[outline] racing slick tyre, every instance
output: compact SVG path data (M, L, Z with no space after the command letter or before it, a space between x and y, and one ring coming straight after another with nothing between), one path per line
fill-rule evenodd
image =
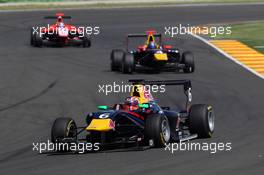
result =
M134 58L133 54L127 53L125 54L124 55L122 63L122 73L126 74L130 74L133 73L135 65L134 62Z
M33 46L34 44L34 32L33 28L31 28L30 33L30 45Z
M202 104L198 104L196 105L192 105L190 109L189 118L189 128L191 133L194 134L198 134L198 137L201 138L207 138L211 137L214 131L214 120L215 116L214 115L213 108L209 105Z
M111 71L119 71L121 67L124 55L124 51L119 49L114 49L116 50L112 50L110 58L111 62Z
M169 121L166 116L157 114L152 114L146 117L145 129L145 133L146 141L148 141L152 140L155 147L164 147L170 140L170 130Z
M87 48L91 47L91 41L89 37L85 35L83 38L83 42L82 40L83 43L82 44L83 48Z
M34 44L34 46L37 47L42 47L43 45L43 41L40 35L38 34L34 34L34 38L33 36L34 40L33 38Z
M182 55L182 63L185 64L185 68L183 68L183 71L186 73L193 73L195 69L194 58L193 54L191 53L193 52L186 51L188 52L184 52Z
M77 128L75 123L73 119L69 118L57 118L54 122L52 127L51 134L51 141L54 143L68 143L77 142L77 135L76 137L77 132ZM64 147L65 145L62 146L65 148L59 148L59 151L68 151L68 149Z

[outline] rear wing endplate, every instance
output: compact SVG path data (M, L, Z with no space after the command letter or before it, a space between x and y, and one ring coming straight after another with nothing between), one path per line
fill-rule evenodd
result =
M149 35L147 34L128 34L127 37L146 37ZM155 37L161 37L161 34L159 33L155 34L152 35Z
M44 19L57 19L59 17L57 16L45 16ZM71 19L73 17L69 16L60 16L64 19Z

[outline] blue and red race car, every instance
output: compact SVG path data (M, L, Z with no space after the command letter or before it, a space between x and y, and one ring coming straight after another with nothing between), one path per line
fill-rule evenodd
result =
M52 127L51 138L52 142L57 143L67 143L83 141L90 143L99 143L101 149L107 148L113 146L115 148L119 146L156 147L163 147L170 142L177 142L197 138L204 138L211 137L214 131L214 114L212 106L204 104L199 104L191 105L192 98L191 91L191 82L187 80L147 81L143 80L131 80L132 84L132 90L130 95L124 102L116 104L112 106L99 106L98 108L100 111L89 113L86 118L86 125L83 127L77 127L75 121L70 118L57 118L54 122ZM168 107L162 107L155 101L150 92L149 87L154 85L177 86L182 86L186 96L185 107L173 110ZM85 138L80 138L80 134L85 132Z
M157 33L154 31L147 31L147 34L128 34L127 38L126 51L120 49L116 49L112 50L110 60L111 58L111 71L120 71L123 73L132 73L135 71L149 71L153 72L168 71L182 70L186 73L190 73L194 72L195 67L193 54L189 51L184 52L181 54L179 50L175 48L170 45L164 45L162 42L162 38L161 34ZM134 48L130 49L130 40L134 38L138 40L140 39L145 39L145 43L138 45Z

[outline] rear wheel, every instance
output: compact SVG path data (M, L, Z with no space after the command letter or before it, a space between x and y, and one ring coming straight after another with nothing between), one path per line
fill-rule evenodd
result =
M30 33L30 45L33 46L34 44L34 30L35 29L31 28Z
M124 55L124 51L123 50L115 49L117 50L112 50L110 60L111 58L111 71L119 71L121 67Z
M199 104L197 105L193 105L190 110L189 119L189 126L190 132L194 134L198 134L198 137L203 138L207 138L211 137L214 131L214 118L215 118L214 114L213 109L211 106L203 104Z
M82 43L83 41L82 45L84 48L88 48L91 47L91 40L90 39L86 34L83 38Z
M152 114L146 117L145 136L147 140L145 141L150 141L151 139L154 143L154 146L157 147L164 147L170 140L170 129L169 122L166 116L161 115L157 114Z
M123 58L122 65L122 73L129 74L133 73L135 65L134 62L134 58L133 54L127 53L126 53Z
M183 68L183 71L186 73L190 73L194 72L195 68L194 60L194 56L193 56L192 52L186 51L188 52L184 52L182 55L182 63L185 64L185 68Z
M33 39L34 37L33 41L34 39L34 46L37 47L42 47L43 45L43 41L40 35L41 34L34 34Z

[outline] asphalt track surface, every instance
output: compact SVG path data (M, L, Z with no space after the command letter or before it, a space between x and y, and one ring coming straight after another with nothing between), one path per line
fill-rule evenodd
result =
M196 70L194 74L171 73L123 75L109 71L109 56L111 49L123 47L125 34L144 31L150 28L154 28L162 32L165 25L190 24L220 23L253 20L259 20L264 18L264 5L251 5L233 6L187 7L153 8L132 9L76 10L67 11L67 15L72 15L78 25L96 25L101 27L101 34L93 38L91 48L32 48L29 44L29 27L39 23L43 16L52 14L52 11L0 13L0 114L0 144L0 174L24 174L28 175L55 174L116 174L194 174L198 175L215 174L262 174L264 167L264 145L263 132L264 114L263 110L264 84L263 80L226 58L202 42L190 36L180 36L172 42L182 50L191 50L195 54ZM194 103L208 103L214 105L216 116L216 128L212 139L200 140L198 142L232 142L232 151L213 154L208 152L196 151L191 152L179 151L173 154L161 149L153 149L142 151L103 153L76 155L54 155L40 154L32 151L32 142L46 141L50 136L50 131L52 123L56 117L64 116L73 117L79 125L84 124L85 114L90 111L95 111L98 104L110 104L119 102L126 94L111 94L107 96L98 92L98 84L112 83L113 81L126 82L129 78L164 79L180 79L187 78L193 80L193 93ZM161 104L169 104L175 108L177 94L169 90L165 95L158 94Z

